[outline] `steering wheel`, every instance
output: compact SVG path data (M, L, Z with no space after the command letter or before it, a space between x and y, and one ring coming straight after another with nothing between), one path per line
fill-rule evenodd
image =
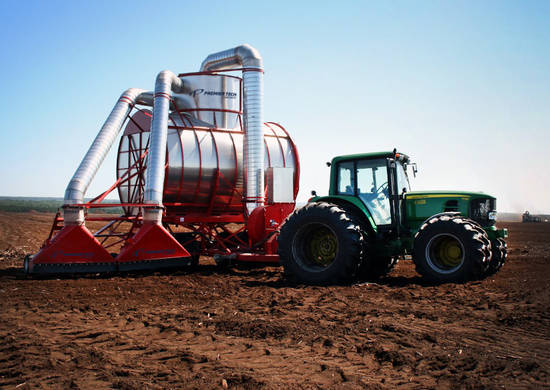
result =
M376 189L376 193L381 193L383 191L388 189L388 182L385 182Z

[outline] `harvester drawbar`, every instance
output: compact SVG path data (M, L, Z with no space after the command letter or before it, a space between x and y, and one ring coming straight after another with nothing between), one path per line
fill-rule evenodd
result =
M38 253L25 259L25 271L30 273L93 272L153 269L197 264L200 256L213 256L217 263L254 262L280 264L288 277L302 283L319 284L349 283L357 279L374 279L388 274L400 259L412 259L420 275L433 282L462 282L495 274L505 263L507 230L496 228L496 198L480 192L446 191L410 192L408 172L417 168L407 155L397 151L358 154L334 157L331 163L329 194L325 196L314 195L303 208L295 209L300 169L297 149L287 131L277 123L263 121L263 62L257 50L247 44L209 55L203 62L198 72L179 74L164 70L157 75L154 92L131 88L122 94L68 185L62 209L56 216L49 236ZM121 132L117 155L116 180L110 188L91 200L85 201L86 191L102 162ZM122 215L87 213L96 208L122 208ZM121 202L107 203L107 196L116 191Z

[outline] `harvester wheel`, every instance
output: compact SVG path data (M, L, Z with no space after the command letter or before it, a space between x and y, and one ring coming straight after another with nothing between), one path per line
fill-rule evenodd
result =
M486 244L474 221L458 216L441 214L433 217L425 222L415 236L413 251L413 258L417 272L427 279L434 282L461 282L480 278L487 267Z
M492 275L499 271L504 264L506 260L507 256L507 245L504 239L499 238L492 242L492 257L489 263L489 267L486 271L486 276Z
M26 274L30 273L30 271L29 267L31 255L26 255L24 259L24 273Z
M291 214L282 226L278 240L280 260L286 275L297 282L322 285L348 283L352 281L356 274L362 256L362 236L359 228L340 206L324 202L310 203Z
M196 235L190 232L178 232L173 234L175 238L191 255L189 264L193 269L199 265L199 261L201 249L200 243L197 239Z

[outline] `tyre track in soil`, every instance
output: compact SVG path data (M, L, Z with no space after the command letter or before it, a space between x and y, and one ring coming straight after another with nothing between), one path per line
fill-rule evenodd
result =
M24 251L5 252L0 263L0 387L11 388L24 382L31 388L216 388L225 380L230 388L471 388L520 387L542 388L548 384L549 350L548 243L550 230L537 231L532 227L513 225L517 238L511 240L512 254L509 262L499 274L487 280L459 285L427 286L417 277L411 264L403 261L391 277L374 284L322 288L286 285L278 268L216 272L212 266L201 267L197 273L180 272L34 280L25 279L18 269ZM20 243L12 239L10 245L16 249Z
M111 323L100 320L100 324L87 318L77 315L78 319L72 318L70 322L86 330L74 331L70 328L65 327L49 328L49 323L41 323L38 332L34 327L20 328L21 333L36 332L36 340L53 340L62 338L66 341L67 349L62 353L58 353L52 358L57 361L52 366L65 363L73 354L73 349L87 350L86 355L94 357L96 365L101 363L104 367L116 364L120 365L129 360L127 355L123 360L119 356L122 352L127 351L126 345L138 345L137 352L135 347L129 349L134 360L137 354L143 357L149 356L154 361L166 361L187 354L187 352L172 348L171 344L186 345L186 350L200 351L200 355L194 361L222 360L221 366L224 361L250 361L252 366L263 361L268 346L267 342L258 354L258 348L253 349L242 341L246 338L219 335L203 337L197 337L196 332L190 332L170 326L155 327L151 330L142 325L125 329L124 323ZM269 376L271 370L276 374L281 365L270 365L265 372ZM139 340L149 340L151 344L157 346L153 349L139 344ZM131 331L134 336L130 338L129 343L123 341L125 330ZM271 353L277 353L281 356L285 356L284 350L275 347ZM244 344L244 348L235 350L230 348L239 343ZM61 316L63 321L67 319L67 314L57 316L52 313L47 313L53 318ZM94 376L94 380L87 378L87 382L97 384L98 378ZM221 357L219 353L220 349L230 351ZM51 347L45 343L44 348L49 351ZM113 352L98 354L98 350ZM216 346L210 342L214 339L218 341ZM335 362L325 362L328 367ZM101 332L96 332L99 327L105 330ZM155 372L156 376L167 373ZM71 382L78 383L74 377ZM199 340L206 338L206 343ZM340 362L343 366L347 362ZM146 371L141 375L148 375ZM146 318L156 317L152 315ZM260 365L260 369L265 368Z

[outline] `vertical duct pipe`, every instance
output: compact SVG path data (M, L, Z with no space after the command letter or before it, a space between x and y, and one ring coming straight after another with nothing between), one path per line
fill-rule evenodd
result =
M168 121L172 92L190 92L190 86L179 78L172 71L164 70L158 74L155 84L153 112L153 116L151 126L147 168L144 198L144 203L152 205L144 209L144 221L156 223L160 224L162 217L162 206L166 153Z
M255 207L263 205L264 197L264 157L263 108L263 63L262 58L258 51L247 43L234 48L211 54L204 60L201 66L201 71L211 71L238 65L243 66L244 118L245 135L244 140L244 157L246 188L246 205L249 215Z
M84 196L91 182L119 133L122 126L128 114L139 97L145 91L137 88L130 88L123 93L105 122L66 188L64 200L64 205L79 204L84 203ZM84 223L84 210L80 207L64 207L64 220L66 225L80 225Z

